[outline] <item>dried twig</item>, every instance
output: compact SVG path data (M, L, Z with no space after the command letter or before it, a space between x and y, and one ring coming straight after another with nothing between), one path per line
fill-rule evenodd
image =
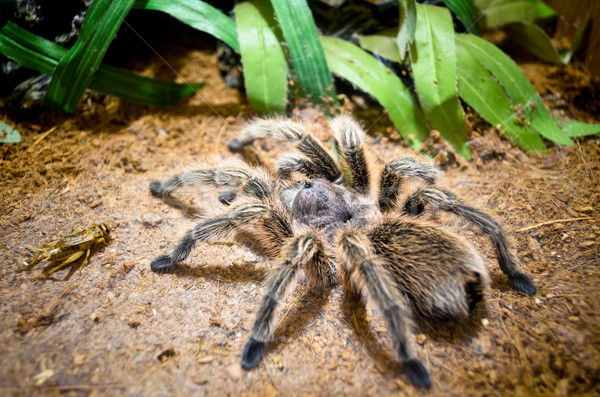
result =
M554 220L547 221L543 222L533 225L519 229L515 232L522 232L537 228L541 226L549 225L550 224L567 222L585 220L591 220L594 218L590 217L581 217L577 218L570 218Z

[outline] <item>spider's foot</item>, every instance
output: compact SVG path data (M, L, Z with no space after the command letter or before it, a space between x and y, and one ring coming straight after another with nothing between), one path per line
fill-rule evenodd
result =
M243 352L242 357L241 364L244 369L251 369L255 367L260 362L264 348L265 342L258 341L251 337L246 344Z
M228 143L228 147L230 151L235 153L240 152L243 150L243 146L244 146L238 139L234 138Z
M159 181L152 181L149 186L151 193L156 196L160 196L162 192L161 187L161 182Z
M510 282L513 288L530 296L535 294L537 290L537 287L529 276L523 273L517 273L509 277Z
M218 200L222 203L226 205L230 205L232 201L236 198L236 192L234 191L225 191L218 196Z
M413 384L418 387L424 388L428 388L431 386L432 382L431 378L425 366L417 359L411 359L403 362L403 368L405 372Z
M174 265L170 256L168 255L162 255L151 262L151 269L156 272L165 272L171 269Z

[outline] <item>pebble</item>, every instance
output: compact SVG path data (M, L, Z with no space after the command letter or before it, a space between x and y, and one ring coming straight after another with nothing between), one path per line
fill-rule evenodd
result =
M145 227L154 227L161 223L162 221L162 217L155 213L146 212L148 213L143 213L141 216L141 220Z

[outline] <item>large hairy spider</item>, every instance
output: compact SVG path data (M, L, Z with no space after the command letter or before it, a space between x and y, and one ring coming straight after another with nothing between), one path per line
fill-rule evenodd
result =
M152 194L167 197L183 185L208 186L227 189L219 198L227 205L222 214L203 221L187 233L175 250L154 260L150 267L155 271L165 271L187 258L196 241L210 241L234 237L240 232L253 232L255 240L249 247L275 264L264 284L264 294L257 312L252 332L242 353L241 364L246 370L255 367L261 359L264 347L272 333L274 309L297 274L303 272L310 284L315 288L342 283L347 293L359 293L375 304L383 314L396 351L406 373L414 385L422 387L431 386L430 374L416 355L411 328L413 312L428 318L461 319L467 318L489 285L489 274L480 256L468 241L444 227L419 216L427 207L452 213L480 228L494 243L500 267L516 290L532 295L537 290L530 277L520 271L514 257L509 251L505 232L498 222L484 212L467 206L453 194L434 186L440 172L431 162L410 153L388 161L375 173L375 165L368 162L362 128L350 116L339 116L331 123L340 159L339 165L317 140L299 124L286 119L260 119L250 124L243 135L229 144L231 149L240 149L257 138L273 138L295 144L299 153L282 155L274 177L270 172L235 159L218 164L207 163L164 182L153 181L150 186ZM418 181L417 186L407 192L408 181ZM349 175L351 183L345 184L342 169Z

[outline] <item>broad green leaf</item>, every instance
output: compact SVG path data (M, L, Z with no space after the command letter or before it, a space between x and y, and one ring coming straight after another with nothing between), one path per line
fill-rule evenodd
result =
M477 10L473 4L473 0L443 0L444 4L453 12L462 23L465 28L471 33L481 35L481 30L478 21L478 14Z
M516 23L506 24L503 28L510 38L517 43L542 60L551 63L559 65L563 63L556 49L553 45L550 39L546 34L543 29L536 25L528 22L521 21Z
M125 70L105 65L100 65L91 82L89 88L105 94L118 96L131 101L145 105L164 106L175 102L182 97L191 95L203 86L203 83L187 84L180 84L144 77ZM67 49L18 27L9 22L0 32L0 52L13 59L25 66L46 74L51 74L58 64L60 59L67 53Z
M407 88L395 74L372 56L352 43L334 37L321 37L321 42L327 58L327 62L332 72L346 79L374 97L383 105L398 130L407 141L417 150L423 140L427 139L430 131L418 104Z
M399 29L397 35L397 39L400 57L402 60L406 60L406 55L409 53L410 45L414 42L417 19L415 0L399 0Z
M525 116L533 128L543 136L555 142L569 146L573 144L567 135L562 133L550 116L545 106L533 86L511 58L490 42L471 34L456 35L457 45L465 47L498 81L514 105L521 106Z
M457 41L458 73L458 90L461 97L488 122L505 130L507 135L522 148L532 151L546 151L545 145L535 130L529 127L526 122L521 121L510 100L503 89L492 75L469 50L461 41Z
M21 142L21 137L18 131L9 125L2 122L0 122L0 143L17 143Z
M309 99L313 104L337 104L335 89L320 42L316 26L306 0L271 0L272 5L287 45L301 93Z
M466 138L466 126L457 96L456 79L456 54L452 19L449 10L442 7L417 4L417 28L415 34L415 41L411 46L411 60L415 84L420 102L426 115L434 128L438 130L445 139L454 146L455 150L465 158L469 158L470 154Z
M236 51L240 51L237 35L235 22L222 12L204 1L198 0L136 0L132 9L142 9L160 11L168 14L182 22L200 31L208 33L224 42Z
M600 124L589 124L573 120L555 120L559 128L566 134L570 137L579 137L591 135L600 134Z
M283 50L271 28L275 23L273 19L273 10L267 0L257 0L253 2L246 1L235 6L235 11L244 75L244 80L248 99L253 108L262 113L280 113L285 111L287 86L287 65Z
M479 10L481 17L480 21L482 26L487 29L495 28L510 23L525 20L543 19L556 16L554 11L540 0L474 0L475 7Z
M68 112L73 113L84 91L89 85L107 50L123 21L133 4L135 0L94 0L86 14L79 37L74 45L60 61L52 76L45 101L48 106Z
M395 62L401 63L402 61L399 51L397 38L398 32L398 28L390 28L372 35L362 36L359 37L359 43L362 48L372 53Z

